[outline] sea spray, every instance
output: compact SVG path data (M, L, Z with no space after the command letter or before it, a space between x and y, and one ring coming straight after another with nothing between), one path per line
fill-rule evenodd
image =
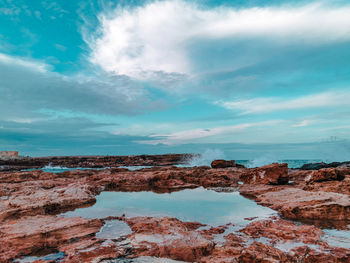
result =
M252 160L249 160L246 165L249 168L253 168L262 166L277 162L278 163L280 162L277 157L271 154L267 154L262 156L261 156Z
M193 156L194 157L190 158L184 166L192 167L195 166L210 166L211 162L214 160L221 159L225 159L225 155L222 150L216 149L206 149L202 154Z

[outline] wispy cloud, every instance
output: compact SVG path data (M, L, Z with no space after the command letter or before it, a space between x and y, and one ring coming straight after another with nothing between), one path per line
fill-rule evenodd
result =
M218 101L214 104L221 106L230 110L235 110L240 111L241 114L258 114L278 111L289 110L305 109L310 108L315 108L343 106L349 106L350 97L350 93L346 91L340 91L336 92L327 92L304 96L296 98L274 97L261 97L243 100L227 101Z
M149 136L152 139L148 140L137 141L138 143L145 144L158 145L156 144L174 145L187 143L191 143L196 141L199 139L226 134L231 136L237 133L242 132L250 128L257 127L262 127L267 126L281 122L277 120L275 121L270 121L251 123L247 123L228 126L224 126L205 129L196 129L186 130L178 132L166 134L157 134Z
M314 122L310 120L304 120L302 121L301 121L297 123L292 125L292 127L304 127L308 126Z
M37 71L43 73L47 72L50 68L51 67L47 64L40 61L35 61L37 60L23 58L12 56L7 55L2 53L0 53L0 62L1 64L5 64L23 67L29 69L27 70L32 70Z
M197 4L179 0L169 0L152 2L132 9L116 9L113 16L100 14L100 29L98 37L88 43L92 49L91 56L91 61L109 72L127 75L138 78L144 78L150 72L157 72L189 74L193 71L193 63L190 58L190 50L188 46L195 41L227 39L249 39L254 38L269 39L275 42L309 44L315 45L346 40L350 40L350 6L337 7L318 4L312 4L296 7L289 6L239 9L218 7L210 9L201 8Z

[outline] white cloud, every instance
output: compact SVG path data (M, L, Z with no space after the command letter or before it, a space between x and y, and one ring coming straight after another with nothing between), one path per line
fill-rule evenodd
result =
M251 123L237 124L239 125L224 126L207 129L196 129L186 130L178 132L166 134L159 134L148 136L153 139L148 140L138 141L138 143L155 145L159 144L174 145L187 143L191 143L199 139L214 136L223 135L227 135L229 136L247 130L248 128L259 127L265 126L277 123L281 121L271 121Z
M272 112L286 110L292 110L312 108L316 108L338 106L349 106L350 97L350 93L343 91L344 92L339 91L337 92L327 92L316 94L304 96L298 98L288 99L281 97L265 97L249 99L245 100L227 101L219 101L214 103L228 109L241 111L241 114L256 114Z
M17 57L11 56L1 53L0 54L0 63L4 64L8 64L22 67L43 73L47 72L49 70L50 66L42 62L33 60L31 59L25 59Z
M314 121L310 120L303 120L297 123L292 125L292 127L305 127L310 125L314 123Z
M204 9L195 4L179 0L149 2L143 6L132 9L116 9L113 17L100 15L101 30L99 36L95 39L88 38L91 49L91 61L109 72L127 75L138 78L143 78L151 72L157 72L189 74L194 70L191 61L188 46L194 41L227 39L243 39L248 37L269 38L277 42L288 43L292 41L315 44L346 40L350 40L350 6L336 7L314 4L298 7L287 6L243 9L225 8L221 7L210 9Z

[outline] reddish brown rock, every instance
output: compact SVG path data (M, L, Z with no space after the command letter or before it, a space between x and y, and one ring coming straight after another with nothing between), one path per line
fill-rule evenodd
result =
M350 177L347 176L344 180L340 181L331 181L315 182L306 185L301 189L308 191L314 191L319 192L317 191L330 192L339 193L343 194L350 195Z
M311 192L293 188L286 188L280 191L268 192L261 195L258 195L256 200L260 204L271 208L278 211L281 215L287 218L299 220L303 219L318 220L348 220L350 217L350 197L347 195L329 192Z
M252 246L251 244L247 249L244 249L238 259L238 263L272 263L285 262L289 262L286 253L282 252L281 250L277 249L272 246L263 244L259 242L253 242Z
M71 184L64 187L56 187L49 189L38 188L34 187L25 189L12 194L5 200L0 200L0 221L6 219L17 218L24 215L37 215L54 214L60 211L81 206L95 202L95 195L90 191L88 185Z
M214 168L227 168L231 167L244 168L244 166L236 163L234 160L226 160L218 159L220 160L215 160L211 162L211 167Z
M320 239L323 234L322 230L314 226L308 225L297 225L289 221L280 219L278 220L263 220L250 223L245 228L240 231L253 238L257 238L264 237L272 240L275 242L279 241L284 242L289 242L287 241L296 242L302 242L306 244L315 244L320 243Z
M126 191L150 190L158 192L168 192L185 188L204 187L219 187L224 190L238 188L241 193L254 199L261 204L273 208L285 217L297 220L306 219L321 219L336 222L349 218L350 175L342 169L345 178L341 181L336 180L305 183L305 179L312 171L290 170L286 174L286 165L273 165L252 169L222 168L212 169L208 167L182 168L172 166L147 168L137 171L116 168L103 170L73 171L56 174L37 171L0 173L0 244L7 244L0 247L0 262L11 261L21 255L51 254L61 250L66 256L63 262L98 262L104 259L128 256L135 257L144 255L169 258L187 261L210 262L262 262L266 259L270 262L323 262L347 262L349 258L349 250L329 247L319 239L321 232L320 228L302 225L298 226L290 222L276 219L252 222L240 232L227 233L230 229L227 225L201 230L201 223L185 223L173 218L117 218L128 222L134 232L124 240L130 244L126 247L120 246L116 241L99 239L94 236L102 224L103 220L67 219L46 215L55 214L74 208L93 204L95 195L105 190ZM290 242L296 247L286 251L278 245ZM279 185L289 179L295 182L285 185ZM238 185L239 180L245 181L245 185ZM309 246L320 246L316 250ZM35 240L34 245L28 240Z
M135 233L129 236L128 238L132 243L138 256L150 256L170 258L176 260L181 260L189 262L193 262L198 260L202 257L210 254L216 244L198 231L195 231L203 224L195 223L182 222L175 218L160 218L138 217L125 220Z
M247 170L243 172L240 176L240 180L247 184L270 184L275 185L284 184L288 183L288 167L286 163L282 164L278 164L277 163L269 165L268 165L261 167Z
M127 255L127 251L123 248L117 246L114 242L110 241L92 240L88 240L91 242L76 242L76 244L67 244L59 249L67 255L64 260L65 263L79 263L84 262L88 263L99 262L105 260L116 258Z
M98 168L107 167L130 166L150 166L157 165L161 166L181 164L186 162L195 156L199 156L196 154L164 154L162 155L145 155L123 156L67 156L45 157L24 157L13 159L0 159L0 166L5 168L5 170L17 170L29 168L39 168L50 165L52 166L73 167L83 167Z
M98 232L102 224L99 220L91 220L80 218L60 218L53 216L36 216L34 217L22 217L21 219L14 221L8 221L0 225L0 262L7 262L22 255L28 255L40 253L45 253L49 254L60 250L60 246L79 240L88 239L97 232Z
M318 170L312 172L309 176L307 176L305 180L309 183L314 182L330 181L335 180L341 181L342 180L345 178L344 173L342 170L334 168L326 168Z

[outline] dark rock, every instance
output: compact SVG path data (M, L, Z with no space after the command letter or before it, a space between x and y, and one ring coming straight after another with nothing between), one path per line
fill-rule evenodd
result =
M346 162L337 162L327 163L323 162L317 163L304 164L300 169L305 170L317 170L325 168L335 168L341 166L345 166L350 165L350 162L348 161Z

